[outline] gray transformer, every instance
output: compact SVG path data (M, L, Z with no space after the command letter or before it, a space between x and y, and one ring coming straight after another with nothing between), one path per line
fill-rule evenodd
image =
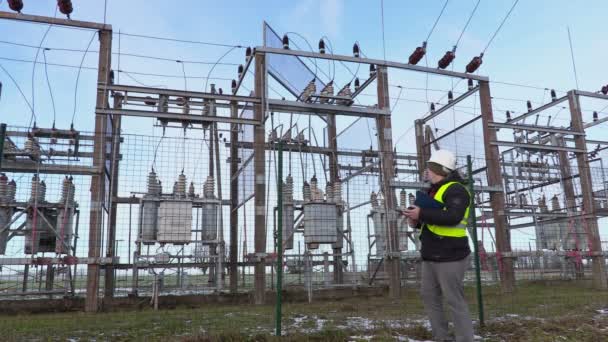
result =
M282 241L284 248L288 250L293 248L294 244L293 240L294 226L294 208L293 204L283 204L282 223Z
M332 244L337 242L338 236L337 217L338 209L335 203L315 202L310 202L303 205L304 213L304 231L305 243L310 244Z
M74 224L74 219L75 209L68 207L59 209L57 219L57 229L56 248L55 252L59 254L70 254L70 250L71 242L74 236L73 230Z
M141 218L141 239L144 244L154 244L156 241L157 232L158 210L159 203L157 198L154 196L146 196L142 199Z
M44 219L39 215L34 216L33 212L28 213L26 221L26 228L28 232L25 239L25 254L32 254L50 252L55 252L56 244L56 236L52 229L57 226L57 212L54 210L48 210L39 208L39 211L44 215Z
M9 231L7 224L11 221L13 214L13 207L0 207L0 256L5 254L8 241Z
M206 244L206 241L211 241L208 243L213 243L217 240L218 236L218 217L219 203L203 203L201 206L202 216L201 221L202 239Z

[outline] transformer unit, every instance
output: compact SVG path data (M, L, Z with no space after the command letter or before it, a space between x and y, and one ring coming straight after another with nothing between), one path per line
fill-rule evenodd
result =
M0 255L5 255L9 234L9 224L11 221L16 207L15 203L16 185L15 181L8 182L8 179L5 174L0 174Z
M323 191L318 188L316 176L312 177L310 184L305 182L303 192L304 196L303 209L304 234L305 242L312 249L316 248L319 244L334 244L334 247L341 245L341 239L342 233L338 229L343 226L337 221L342 220L342 208L341 185L339 181L334 184L328 183L326 187L326 193L324 197Z
M162 188L161 183L153 169L148 175L147 190L141 201L140 227L141 231L140 238L144 244L153 244L158 243L183 244L192 242L192 230L193 208L201 208L202 214L201 224L202 240L212 244L217 242L218 221L220 204L214 195L214 177L208 177L204 185L203 198L195 194L194 185L191 183L186 193L186 177L182 172L175 183L171 194L162 194Z

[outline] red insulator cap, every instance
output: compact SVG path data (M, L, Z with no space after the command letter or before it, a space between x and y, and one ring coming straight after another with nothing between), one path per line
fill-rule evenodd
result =
M60 12L68 16L73 12L73 6L71 0L57 0L57 5L59 8Z
M443 57L439 60L438 65L439 68L444 69L448 67L455 58L455 53L452 51L447 51Z
M472 59L468 64L466 67L466 72L468 73L472 73L476 71L480 66L482 64L482 60L483 54L479 55L481 56L477 56Z
M8 4L10 9L17 12L21 12L24 6L22 0L8 0Z
M409 64L415 65L423 58L426 53L426 48L422 46L420 46L415 49L415 51L410 55L409 60Z

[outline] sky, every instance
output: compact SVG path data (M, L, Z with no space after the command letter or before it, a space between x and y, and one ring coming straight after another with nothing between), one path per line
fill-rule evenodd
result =
M202 91L206 86L204 77L210 75L219 88L230 89L230 79L236 78L236 66L244 62L244 50L224 47L170 42L122 35L116 33L135 34L245 46L262 46L262 26L266 21L281 35L286 32L301 47L308 46L303 37L315 48L319 39L325 36L336 53L350 55L353 43L357 41L366 57L406 62L412 51L424 41L445 2L441 0L421 1L377 0L226 1L89 0L74 2L73 19L100 22L105 21L113 26L113 69L120 70L119 82L124 84L158 86ZM495 115L503 118L505 110L524 112L527 99L537 106L549 100L548 89L556 89L559 97L572 88L596 91L608 82L608 76L604 64L608 56L608 37L602 28L608 8L608 3L600 0L566 1L521 0L486 52L483 64L477 73L490 77ZM73 121L77 130L93 131L96 72L85 68L97 66L97 54L58 50L57 48L98 51L98 42L94 32L52 27L42 42L48 26L0 20L0 63L21 88L22 96L6 72L0 70L0 81L3 85L0 101L0 122L26 127L31 125L31 110L23 97L33 104L37 125L49 127L55 121L56 128L68 128ZM393 135L398 152L414 153L413 122L428 112L429 102L441 102L454 83L449 78L392 70L389 74ZM482 0L458 46L456 59L450 69L463 72L466 64L483 50L512 5L512 0ZM427 59L419 63L433 66L456 43L477 0L450 0L428 42ZM361 120L345 131L338 142L349 149L366 148L375 144L373 121ZM447 131L480 111L475 97L462 103L460 109L452 112L453 119L432 123L438 132ZM25 0L24 13L60 17L53 0ZM138 134L161 136L161 130L151 121L127 119L123 129ZM15 59L34 61L38 49L8 43L48 47L52 49L38 52L37 60L86 67L81 70L49 65L37 64L32 88L32 63ZM336 82L342 85L351 80L351 74L342 66L319 63L318 68L336 76ZM480 156L481 138L477 132L460 140L462 150ZM556 125L567 125L569 120L556 108L551 114ZM375 104L375 90L371 89L360 97L360 104ZM117 55L119 53L149 55L169 59L164 61ZM210 64L174 62L181 61L215 62L225 54L222 63L211 70ZM603 108L605 104L589 101L586 114ZM575 77L568 36L570 28L578 85ZM351 124L352 118L338 120L339 132ZM285 93L278 84L270 82L275 96ZM9 10L6 1L0 1L0 10ZM316 135L323 135L318 121L315 126ZM244 85L252 89L252 78L248 77ZM365 80L367 71L362 69L357 74ZM603 130L592 133L602 139ZM462 92L465 84L460 84L455 90ZM508 85L504 83L534 86L526 87ZM181 76L183 72L188 76L186 83ZM51 84L53 96L49 92L47 83ZM164 77L143 74L172 75Z

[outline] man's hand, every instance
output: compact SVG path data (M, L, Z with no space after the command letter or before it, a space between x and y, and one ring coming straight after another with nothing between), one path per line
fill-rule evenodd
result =
M418 221L420 216L420 208L417 206L412 206L410 207L409 207L403 211L404 215L408 218L408 222L409 224L409 220L416 221Z

